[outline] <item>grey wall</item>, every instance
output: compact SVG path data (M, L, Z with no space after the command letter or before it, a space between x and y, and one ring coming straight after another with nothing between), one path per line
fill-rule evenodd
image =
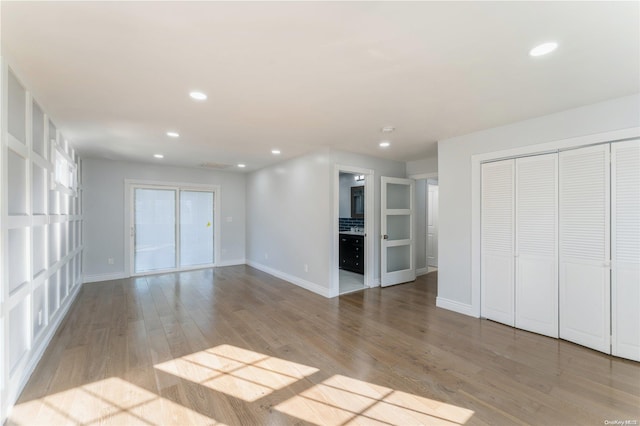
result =
M124 162L90 158L83 162L83 211L85 219L85 231L84 272L89 281L93 277L108 277L129 273L125 250L125 179L216 185L220 185L220 211L216 213L221 215L220 243L220 263L243 263L245 258L245 174L238 173L166 166L153 164ZM107 264L110 257L115 259L113 265ZM231 217L231 223L226 219Z
M411 161L406 162L406 170L407 176L430 173L438 173L438 156L434 155L429 157L417 160Z
M415 261L416 269L420 270L427 267L426 261L427 251L426 241L427 231L426 225L427 209L427 179L417 179L415 186L416 218L416 225Z
M472 219L471 202L471 159L472 155L549 142L575 137L640 126L640 95L637 94L553 114L446 140L440 141L438 145L439 209L439 250L438 297L463 304L471 304L471 223Z
M376 275L373 279L379 280L380 210L380 176L405 177L405 163L326 149L251 173L247 178L247 258L249 262L286 277L321 294L328 295L331 283L331 261L333 257L333 219L334 169L335 165L358 167L374 170L374 228L377 233L373 236L375 243L374 255ZM308 271L303 267L308 264Z
M316 291L326 295L329 287L331 242L331 194L330 187L332 166L329 149L280 163L254 172L247 176L247 260L252 263L307 282ZM308 271L303 267L306 263Z

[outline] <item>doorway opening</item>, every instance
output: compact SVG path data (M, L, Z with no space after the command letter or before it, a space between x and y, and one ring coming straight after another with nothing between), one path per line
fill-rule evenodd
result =
M438 179L437 177L427 179L427 219L426 227L427 235L426 239L427 257L427 272L437 271L438 265L438 214L439 192Z
M371 286L371 282L373 259L372 235L373 217L373 171L345 166L336 166L335 177L334 242L334 264L332 294L334 296L362 290Z

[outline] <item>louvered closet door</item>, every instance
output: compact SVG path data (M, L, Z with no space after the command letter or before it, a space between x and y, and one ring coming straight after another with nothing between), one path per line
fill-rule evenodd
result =
M481 258L481 302L482 316L514 327L514 186L514 170L515 160L505 160L482 165Z
M604 352L610 352L610 229L609 144L560 152L559 178L560 182L559 262L560 272L559 282L560 294L559 308L560 316L560 337Z
M515 266L516 286L515 327L558 338L558 307L557 226L558 190L557 153L516 159L516 237Z
M640 140L614 143L611 145L612 159L612 313L612 349L614 355L640 361Z

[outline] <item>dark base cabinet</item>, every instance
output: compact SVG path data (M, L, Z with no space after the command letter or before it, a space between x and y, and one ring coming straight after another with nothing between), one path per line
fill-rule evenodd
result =
M364 236L340 234L339 258L340 262L340 268L354 272L364 274Z

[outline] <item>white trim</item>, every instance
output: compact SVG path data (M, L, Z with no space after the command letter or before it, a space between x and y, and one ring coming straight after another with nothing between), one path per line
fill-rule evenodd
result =
M487 153L471 155L471 194L472 198L471 241L471 316L480 317L481 313L480 308L480 251L480 223L481 193L481 163L494 160L546 153L595 144L605 143L640 137L640 127L623 129L565 139L549 142Z
M330 294L330 289L315 283L310 282L294 276L269 267L259 263L247 259L247 265L293 284L327 298L331 297Z
M246 260L244 259L230 259L232 260L227 260L218 262L214 267L234 266L247 264Z
M419 276L424 275L428 273L428 266L424 268L420 268L416 269L416 276Z
M438 176L438 172L434 172L430 173L424 173L408 175L408 178L416 180L435 178L439 177Z
M440 308L446 309L452 311L469 316L478 318L480 315L476 315L472 305L466 304L456 301L440 297L436 297L436 306Z
M10 417L12 409L30 378L56 332L67 316L68 312L75 301L80 291L82 284L74 286L67 298L64 305L59 307L53 318L46 327L46 332L40 335L38 344L33 346L30 350L31 356L27 362L24 369L21 369L22 374L20 379L15 387L11 385L9 390L13 392L7 394L8 404L6 418Z
M364 184L365 188L365 240L364 244L365 256L364 281L364 289L381 285L374 278L374 223L375 219L374 180L374 170L350 166L335 164L333 176L333 212L332 216L333 242L333 254L331 264L331 280L329 292L327 297L335 297L340 294L339 287L339 236L340 176L340 172L357 174L365 176Z
M121 279L130 278L125 272L116 272L114 273L99 274L85 275L83 277L83 283L90 283L106 281Z

